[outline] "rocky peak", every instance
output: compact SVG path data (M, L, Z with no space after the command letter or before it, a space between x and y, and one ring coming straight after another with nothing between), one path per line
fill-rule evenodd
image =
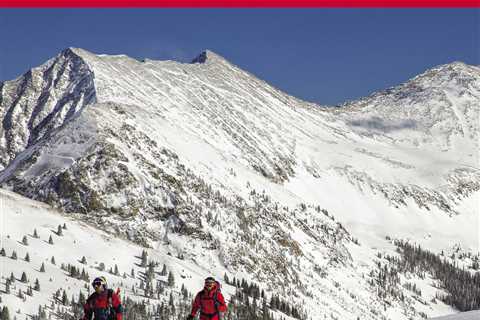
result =
M191 64L198 63L204 63L216 61L226 61L223 57L210 50L205 50L192 60Z
M81 49L67 48L58 55L40 66L32 69L17 79L2 83L0 94L0 116L2 123L0 130L0 168L5 166L21 152L54 129L59 127L88 104L96 100L96 96L92 72L81 56Z

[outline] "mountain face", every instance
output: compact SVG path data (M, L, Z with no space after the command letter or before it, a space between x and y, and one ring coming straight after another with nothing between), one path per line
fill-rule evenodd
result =
M477 105L479 82L479 68L475 66L469 66L459 62L456 62L434 68L397 87L388 89L363 99L346 104L342 110L348 110L351 124L358 129L365 128L376 133L384 133L402 143L418 146L429 144L441 150L454 150L460 153L464 152L473 153L467 149L478 150L478 126L479 110ZM415 129L409 134L405 134L402 129ZM468 154L461 154L462 158Z
M81 49L69 48L39 67L14 80L0 83L0 182L3 187L35 200L39 200L118 236L155 248L164 248L212 273L242 275L258 282L268 291L301 301L311 318L366 319L396 319L421 318L422 314L437 314L446 308L413 299L401 302L394 299L386 305L379 300L367 276L375 266L374 259L379 248L392 249L385 237L413 240L436 252L455 246L473 254L479 252L478 233L480 176L479 161L480 68L455 62L432 69L399 86L335 108L305 102L287 95L207 50L189 64L167 61L137 60L124 56L96 55Z

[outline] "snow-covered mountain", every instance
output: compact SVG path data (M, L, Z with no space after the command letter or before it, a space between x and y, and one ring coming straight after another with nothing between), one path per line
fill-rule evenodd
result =
M316 105L288 96L208 50L188 64L169 61L137 60L124 56L96 55L81 49L69 48L39 67L14 80L0 83L0 166L0 182L6 188L32 199L45 202L105 231L184 259L196 276L231 274L260 283L267 291L301 303L311 319L404 319L443 314L452 309L441 302L429 303L438 291L425 279L419 281L427 296L403 301L379 299L368 278L376 264L378 251L395 252L395 246L384 237L412 240L435 252L457 250L476 255L479 251L479 213L480 179L479 160L480 68L457 62L431 69L404 84L337 108Z

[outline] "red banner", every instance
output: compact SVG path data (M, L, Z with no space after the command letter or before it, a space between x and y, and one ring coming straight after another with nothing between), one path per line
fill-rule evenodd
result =
M292 8L296 7L311 8L319 7L332 8L410 8L480 8L480 0L229 0L125 0L0 0L0 7L6 8L45 7L53 8L58 7L94 8L111 7L130 8L143 7L198 8L202 7L207 8L265 8L269 7L284 8Z

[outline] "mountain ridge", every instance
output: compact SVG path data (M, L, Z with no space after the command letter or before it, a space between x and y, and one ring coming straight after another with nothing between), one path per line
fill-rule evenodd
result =
M328 316L323 307L352 319L359 308L367 319L378 319L392 312L399 317L405 306L397 300L385 314L382 303L373 298L365 274L369 274L376 248L386 246L385 237L414 239L431 250L440 251L458 242L464 250L478 251L475 235L479 212L474 205L480 195L480 171L472 153L478 123L472 122L473 135L462 135L456 124L434 114L430 118L420 113L414 126L401 112L385 112L399 106L418 111L425 107L423 100L400 94L402 86L359 102L354 106L341 109L323 108L290 96L207 51L207 63L143 62L124 56L98 56L82 49L70 48L27 77L2 85L0 105L1 126L0 155L4 168L0 173L0 185L32 199L40 200L111 233L154 248L165 248L202 268L247 275L270 290L277 289L286 295L298 292L311 311ZM478 108L478 78L474 72L474 80L461 96L463 82L457 83L448 101L436 95L426 95L429 104L443 110L453 105L460 111ZM433 306L413 303L416 317ZM334 291L339 280L359 284ZM332 295L320 309L316 302L327 295ZM202 259L196 254L195 243L202 247ZM360 307L374 303L371 310ZM460 236L453 226L463 229Z

